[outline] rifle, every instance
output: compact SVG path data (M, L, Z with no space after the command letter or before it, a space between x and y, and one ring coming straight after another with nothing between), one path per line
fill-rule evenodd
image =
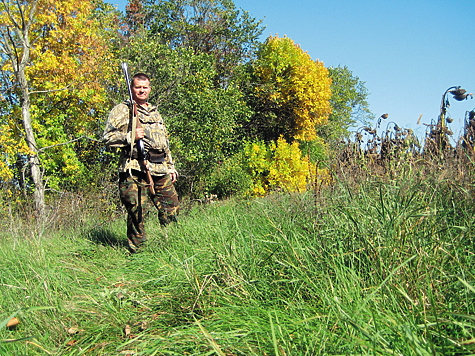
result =
M137 127L141 128L141 124L138 118L138 114L136 104L133 100L130 85L129 77L128 73L127 64L124 62L122 66L128 90L129 95L129 99L132 106L132 123L131 140L130 155L132 156L133 149L135 140L135 132ZM155 195L153 180L148 167L145 161L145 152L142 138L137 141L137 159L142 171L146 172L146 177L147 185L151 194Z

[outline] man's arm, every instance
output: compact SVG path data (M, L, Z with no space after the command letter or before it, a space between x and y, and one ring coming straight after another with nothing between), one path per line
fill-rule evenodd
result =
M103 135L102 141L107 145L113 147L123 147L130 146L131 140L131 134L128 130L129 122L129 107L125 104L119 104L112 109L109 115L105 128Z

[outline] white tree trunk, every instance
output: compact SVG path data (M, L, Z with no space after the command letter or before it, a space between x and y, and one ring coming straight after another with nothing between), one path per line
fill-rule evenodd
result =
M45 188L43 180L43 175L38 154L38 149L31 121L30 104L30 96L28 87L28 83L25 71L30 59L30 50L29 31L35 16L38 0L26 1L22 7L22 1L15 1L16 11L11 11L12 2L5 0L1 0L9 23L1 27L1 34L0 51L10 59L17 83L20 87L21 95L20 99L22 111L22 121L25 132L25 137L29 148L32 152L28 158L28 163L30 167L30 171L34 186L34 196L37 218L39 223L43 222L45 210ZM11 29L17 36L12 36ZM28 3L30 6L28 10Z
M31 122L30 105L30 98L28 90L27 82L24 71L23 69L19 74L19 78L22 96L21 102L22 110L22 121L28 146L32 153L28 158L32 180L34 185L34 198L37 217L39 222L43 221L45 210L45 187L43 181L43 174L40 163L36 141Z

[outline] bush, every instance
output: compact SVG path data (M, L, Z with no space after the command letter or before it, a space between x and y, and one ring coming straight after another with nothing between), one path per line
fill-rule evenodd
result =
M248 170L253 180L253 185L251 194L255 196L262 196L271 190L284 190L290 192L302 192L306 191L309 180L316 168L315 164L310 161L308 157L303 156L297 141L290 144L281 136L276 143L272 142L267 146L261 141L250 142L246 144L244 151Z
M240 196L244 196L252 189L252 178L243 163L243 154L239 153L220 162L204 177L204 184L205 192L216 195L218 198L222 198L234 196L238 197Z

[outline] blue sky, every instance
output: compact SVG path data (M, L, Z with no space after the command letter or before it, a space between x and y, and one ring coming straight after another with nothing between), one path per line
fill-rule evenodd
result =
M388 121L393 121L404 127L411 128L420 136L424 136L427 127L422 124L437 120L443 93L450 87L459 86L475 94L475 35L473 31L473 18L475 14L475 0L469 0L347 0L331 1L309 0L275 0L271 1L253 0L234 0L235 6L249 12L251 16L262 20L265 27L262 40L271 35L288 36L315 60L319 59L327 66L346 66L364 82L370 94L368 100L371 110L377 118L384 113L389 113ZM454 121L450 126L457 136L462 129L465 112L475 108L475 98L459 102L452 99L448 111ZM124 10L127 0L107 0L118 5L119 10ZM422 113L421 124L416 124Z

